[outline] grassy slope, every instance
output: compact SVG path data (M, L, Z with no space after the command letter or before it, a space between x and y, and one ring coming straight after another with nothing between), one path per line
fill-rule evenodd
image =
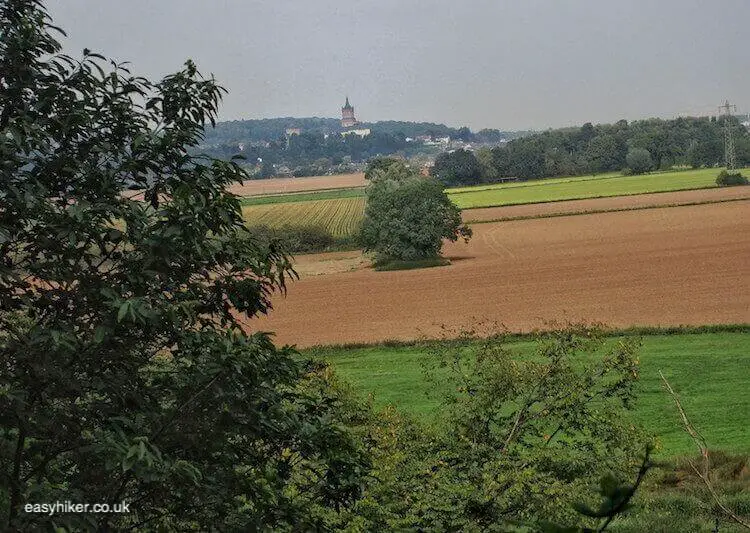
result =
M641 356L640 394L635 416L650 431L658 435L664 454L670 456L694 452L694 446L679 425L678 415L668 395L663 390L657 371L662 370L681 397L685 408L695 424L713 447L731 451L750 451L750 431L747 422L750 418L750 395L746 394L747 379L750 374L750 335L746 333L704 333L698 334L645 336ZM316 349L313 353L331 362L338 373L364 393L372 393L377 406L391 404L426 420L431 420L439 407L439 393L424 379L422 367L427 361L425 349L418 346L404 347L375 346L355 349L329 348ZM516 342L513 347L522 353L531 350L531 342Z

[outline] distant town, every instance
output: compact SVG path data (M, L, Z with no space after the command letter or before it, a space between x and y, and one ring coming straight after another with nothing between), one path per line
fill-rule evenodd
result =
M647 150L655 169L666 170L674 166L709 166L722 164L721 144L724 134L719 116L683 117L672 119L647 119L629 122L621 120L611 125L595 125L590 124L541 132L485 129L474 132L465 126L456 128L429 122L387 121L368 122L360 120L349 97L345 95L339 118L295 117L226 121L207 131L202 150L212 156L226 159L240 155L243 164L255 179L343 174L363 171L368 161L375 157L389 156L405 160L411 166L428 173L439 154L460 151L470 152L489 169L485 173L492 179L522 178L529 179L620 170L626 167L625 157L631 147ZM750 114L733 115L737 129L737 152L739 161L750 163L750 149L747 132L750 127ZM675 137L667 147L660 140L661 136Z

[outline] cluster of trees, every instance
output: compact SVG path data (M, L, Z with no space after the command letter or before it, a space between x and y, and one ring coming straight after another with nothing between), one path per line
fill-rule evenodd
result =
M434 174L447 184L471 184L496 181L509 178L530 179L621 171L639 173L655 170L668 170L675 166L705 167L720 166L724 161L724 117L714 118L681 118L670 120L652 119L594 126L588 123L581 127L552 130L516 139L491 149L481 149L473 156L480 168L472 161L472 157L460 151L444 154L437 158ZM734 131L738 164L745 165L750 164L750 134L735 118L730 118Z
M287 128L300 128L304 133L319 134L335 134L343 132L339 119L314 117L306 118L285 117L281 118L239 120L219 122L213 127L207 129L205 135L205 144L212 145L246 143L273 141L283 138ZM491 143L511 139L529 132L505 132L494 129L484 129L474 133L468 127L454 128L441 124L426 122L396 121L390 120L361 124L361 128L370 128L373 132L413 138L422 136L437 137L448 137L469 142L473 141Z
M289 168L295 176L319 175L329 172L345 172L353 170L352 164L361 163L378 155L398 153L403 156L410 156L425 149L420 143L407 142L405 136L400 133L373 132L364 137L352 134L347 135L303 132L262 144L247 144L241 152L236 143L201 147L202 152L217 158L228 159L239 154L245 158L246 164L259 166L259 177L264 178L274 174L274 165L278 166L283 165Z
M419 137L441 138L486 144L496 144L524 135L528 132L504 132L494 129L484 129L474 133L467 127L453 128L440 124L426 122L382 121L370 124L364 123L359 127L371 129L371 134L364 138L353 135L342 135L343 129L337 119L321 118L276 118L221 122L206 131L205 137L198 149L216 158L228 159L236 155L241 155L247 160L245 164L256 169L254 176L260 178L270 177L276 173L275 167L286 166L296 177L355 171L357 164L362 163L373 157L395 155L406 157L422 154L433 156L438 149L424 144ZM302 133L286 136L286 128L300 128Z

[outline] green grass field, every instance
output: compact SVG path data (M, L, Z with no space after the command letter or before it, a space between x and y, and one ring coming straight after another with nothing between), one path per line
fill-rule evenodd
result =
M681 398L683 405L697 428L702 432L711 447L729 451L750 452L750 397L747 393L747 383L750 376L750 335L746 332L644 335L640 357L641 367L638 400L635 417L647 430L658 436L661 446L660 455L669 456L693 453L696 448L681 427L677 412L671 399L663 389L658 373L661 369ZM338 373L364 395L372 394L375 405L379 407L391 404L428 422L432 420L440 407L440 391L424 378L423 367L429 362L426 348L418 346L397 347L374 346L361 348L314 348L309 353L330 362ZM512 346L521 356L530 352L534 345L529 341L517 341Z
M612 172L603 174L553 178L549 178L537 180L499 183L447 188L446 191L450 194L457 194L467 192L473 192L487 190L516 188L521 187L536 186L542 184L546 185L564 183L569 183L579 181L586 181L616 177L623 177L622 172Z
M593 177L565 178L524 182L516 182L470 188L448 189L451 200L458 206L463 209L590 198L615 196L692 189L716 187L715 180L720 169L700 169L675 172L665 172L634 176L624 176L616 174L609 174Z
M325 228L336 238L344 238L353 236L358 230L364 213L365 201L363 197L328 199L312 201L243 206L242 210L244 219L248 225L267 225L271 227L292 226L317 226Z

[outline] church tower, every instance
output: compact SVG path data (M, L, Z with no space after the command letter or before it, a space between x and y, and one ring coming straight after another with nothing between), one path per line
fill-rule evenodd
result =
M341 125L343 128L347 128L355 126L358 124L354 114L354 107L350 104L347 95L345 105L341 108L342 114Z

